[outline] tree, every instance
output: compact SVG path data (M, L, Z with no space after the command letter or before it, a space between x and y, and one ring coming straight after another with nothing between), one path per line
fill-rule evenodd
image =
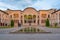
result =
M15 26L14 25L14 21L12 19L11 21L11 27Z
M46 26L49 27L50 25L48 17L46 20Z

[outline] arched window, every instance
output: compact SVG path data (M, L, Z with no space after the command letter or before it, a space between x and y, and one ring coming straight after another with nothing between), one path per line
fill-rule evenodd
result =
M46 18L47 14L42 14L41 16L42 18Z
M33 19L37 18L36 17L36 15L33 15Z
M28 19L32 19L32 15L28 15Z
M27 19L27 15L24 15L24 19Z
M27 23L27 15L24 15L24 23Z
M50 18L50 15L48 15L48 18Z
M17 14L13 14L14 16L14 18L18 18L20 16Z
M10 15L10 18L12 18L12 15Z

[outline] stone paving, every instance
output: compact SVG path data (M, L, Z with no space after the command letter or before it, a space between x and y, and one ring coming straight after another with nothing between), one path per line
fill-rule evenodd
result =
M60 34L0 34L0 40L60 40Z

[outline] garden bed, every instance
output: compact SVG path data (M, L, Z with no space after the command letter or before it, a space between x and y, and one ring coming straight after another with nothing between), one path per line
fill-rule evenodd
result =
M50 28L60 28L60 27L56 26L58 27L52 26L47 27Z
M12 28L14 27L8 26L0 26L0 29L8 28Z

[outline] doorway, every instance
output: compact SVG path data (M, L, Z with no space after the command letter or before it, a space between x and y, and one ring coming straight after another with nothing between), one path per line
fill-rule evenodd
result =
M21 23L18 22L18 27L21 27Z

